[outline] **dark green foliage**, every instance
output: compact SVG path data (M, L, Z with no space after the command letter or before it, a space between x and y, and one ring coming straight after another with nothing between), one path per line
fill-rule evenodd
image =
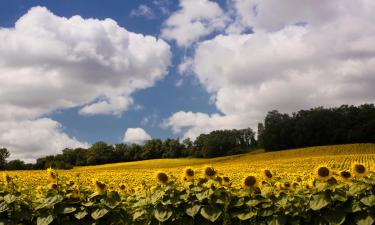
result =
M375 108L373 104L365 104L357 107L345 105L337 108L324 108L320 107L307 110L302 110L291 115L279 113L278 111L272 111L268 113L263 124L258 126L258 138L260 145L269 151L303 147L355 143L375 143Z

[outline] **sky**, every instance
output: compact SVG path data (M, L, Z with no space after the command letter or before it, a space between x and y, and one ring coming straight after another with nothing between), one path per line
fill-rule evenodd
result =
M0 4L0 147L6 147L11 153L11 159L21 159L31 163L41 156L60 153L64 148L88 147L99 140L109 143L141 143L152 138L189 138L193 140L200 134L219 129L238 129L250 127L256 130L257 122L262 122L268 111L276 109L285 113L321 106L332 107L348 104L374 103L375 97L375 13L375 2L368 0L337 0L327 1L295 0L227 0L217 1L205 0L81 1L63 1L3 0Z

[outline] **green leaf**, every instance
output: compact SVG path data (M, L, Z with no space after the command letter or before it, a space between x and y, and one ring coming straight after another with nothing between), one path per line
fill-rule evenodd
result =
M36 210L44 208L50 208L54 206L56 204L62 201L63 199L64 198L60 195L56 195L52 197L50 197L45 199L44 202L35 208Z
M286 224L286 220L285 216L277 215L278 216L273 216L271 220L268 223L268 225L282 225Z
M17 197L16 196L11 194L8 194L4 196L4 201L9 204L10 204L17 200Z
M4 211L8 210L8 206L6 202L4 201L5 202L1 202L0 205L0 213L2 212L6 212Z
M157 206L154 212L154 215L157 220L161 222L165 222L166 221L172 216L173 212L170 208L165 208L161 206Z
M101 209L96 209L92 214L91 212L91 217L95 220L97 220L101 218L106 215L109 211L107 209L103 208Z
M87 214L88 214L86 210L85 211L81 211L74 214L75 218L79 220L83 219Z
M368 216L363 216L357 219L356 222L357 225L371 225L375 222L374 218L370 215L366 215Z
M217 207L213 206L203 206L200 212L203 217L212 222L214 222L219 218L222 213L221 209Z
M62 213L64 214L68 214L76 211L76 208L72 206L67 206L63 208Z
M201 207L200 205L192 205L188 207L187 207L185 211L187 215L192 216L190 217L195 217L195 216L199 211Z
M311 209L316 211L321 209L328 205L330 203L327 199L324 193L320 193L322 194L314 195L311 200L309 204Z
M375 205L375 197L374 195L370 195L370 196L362 198L360 201L367 206L371 207Z
M249 219L257 215L257 212L249 211L251 212L244 213L240 213L235 215L237 218L244 221Z
M336 207L335 211L325 211L323 214L324 219L326 219L329 223L330 224L337 224L337 225L345 223L346 215L343 209L337 208Z
M52 215L47 215L49 216L41 216L37 218L37 225L47 225L49 224L54 220Z
M367 188L367 186L363 184L353 183L349 188L348 193L349 195L354 196L363 191Z
M133 221L134 221L142 217L145 213L145 211L141 210L143 211L136 211L133 215Z

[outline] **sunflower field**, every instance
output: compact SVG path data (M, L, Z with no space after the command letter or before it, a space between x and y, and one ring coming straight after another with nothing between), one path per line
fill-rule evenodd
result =
M79 167L66 171L50 169L43 171L4 171L0 187L0 224L178 224L375 224L375 144L354 144L350 145L326 146L267 153L260 152L212 159L172 159L152 160L87 167Z

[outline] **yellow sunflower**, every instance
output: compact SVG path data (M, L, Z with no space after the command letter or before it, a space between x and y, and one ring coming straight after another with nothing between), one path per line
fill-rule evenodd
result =
M368 175L368 170L365 165L364 165L361 163L353 163L352 166L351 170L355 177L363 177Z
M351 172L347 170L344 170L339 172L341 182L342 181L347 181L351 179L352 177L352 176Z
M242 184L244 188L245 189L249 189L254 188L258 186L258 181L256 177L251 175L246 177L245 177L242 182Z
M315 175L317 179L321 181L325 181L329 180L332 176L332 171L328 166L320 165L322 166L318 166L315 171Z
M207 179L212 179L216 178L217 172L212 166L205 166L204 169L204 174Z
M167 174L163 172L159 171L157 172L156 173L156 178L158 182L162 184L166 184L167 183L169 179Z

